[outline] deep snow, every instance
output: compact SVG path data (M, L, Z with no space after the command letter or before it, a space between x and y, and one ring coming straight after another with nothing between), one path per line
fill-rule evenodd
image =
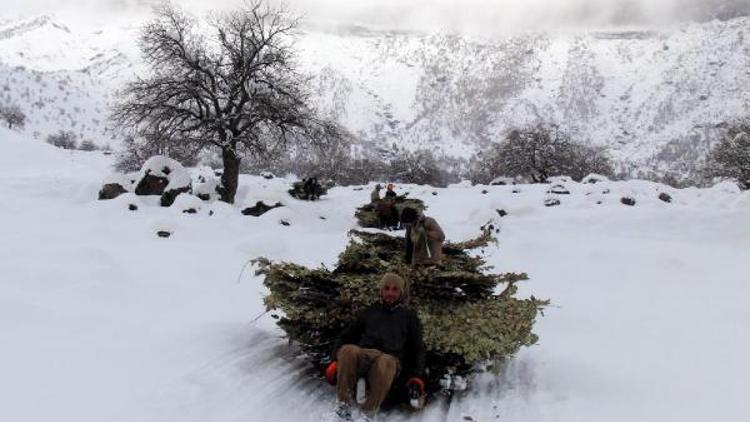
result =
M296 201L284 193L289 181L244 176L237 208L218 203L204 204L195 216L180 212L195 203L182 198L169 210L156 206L157 200L125 195L110 201L96 201L96 193L110 170L110 158L97 153L63 151L0 128L0 350L0 421L212 421L319 420L331 409L332 389L319 381L301 377L305 362L296 358L269 315L262 316L264 287L249 269L237 278L245 262L258 255L308 265L333 264L346 243L355 207L369 199L369 189L335 188L320 202ZM750 411L747 355L750 350L750 287L746 278L750 264L750 196L726 184L710 189L675 190L647 182L633 181L586 185L564 182L571 195L547 195L548 186L490 187L455 185L445 189L415 186L398 187L427 202L428 214L437 218L452 241L469 237L501 207L510 214L501 220L499 248L488 251L488 260L502 271L525 271L531 275L520 294L553 299L553 304L537 322L540 344L523 350L500 377L482 376L471 392L449 404L434 402L412 421L462 421L467 415L478 421L673 421L742 420ZM281 200L286 206L257 218L240 215L240 205ZM549 196L558 196L563 205L549 208L541 204ZM662 189L674 197L672 205L656 199ZM633 208L619 203L625 194L639 201ZM174 232L168 240L156 236L157 229ZM389 414L385 420L402 420L404 415ZM130 202L140 206L137 212L127 210Z

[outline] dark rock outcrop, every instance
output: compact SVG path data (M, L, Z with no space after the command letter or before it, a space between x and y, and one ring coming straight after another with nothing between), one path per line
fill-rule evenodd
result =
M191 189L190 190L190 186L181 187L176 189L170 189L165 191L162 195L160 202L161 206L168 207L172 205L177 197L179 195L183 193L189 193Z
M169 180L165 177L155 176L147 173L144 177L139 180L136 186L135 190L135 194L140 196L151 195L162 195L165 189L169 183Z
M659 194L658 198L662 201L666 203L671 203L672 201L672 197L668 194L664 192L663 192Z
M99 200L106 200L113 199L123 194L128 192L123 186L118 183L106 183L99 192L98 197Z
M570 192L565 186L561 185L558 184L551 187L548 191L548 193L553 194L561 194L566 195L570 194Z
M246 208L242 210L242 214L257 217L262 215L274 208L283 207L283 205L279 202L273 205L267 205L262 201L258 201L255 206Z

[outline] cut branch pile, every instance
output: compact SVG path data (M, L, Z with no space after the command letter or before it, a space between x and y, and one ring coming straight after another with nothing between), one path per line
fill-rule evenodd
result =
M414 198L408 198L405 194L391 199L385 198L377 202L366 204L356 209L355 216L360 226L366 228L387 228L384 226L398 226L398 218L405 207L411 207L421 212L425 210L426 206L422 200Z
M465 242L444 245L445 258L438 267L409 267L404 262L405 239L384 234L353 231L351 241L333 270L325 268L311 269L291 263L275 263L263 258L256 259L257 274L265 276L265 284L271 291L264 301L268 309L282 311L278 324L309 358L316 367L321 368L331 356L333 343L342 330L359 312L379 299L379 280L385 272L395 272L407 279L410 304L416 309L423 323L425 343L427 347L428 391L432 393L440 389L439 381L446 374L469 375L485 364L513 355L522 347L534 344L538 340L532 329L537 314L549 301L515 298L516 282L527 279L526 274L488 274L484 259L470 254L468 249L483 248L495 240L489 233Z

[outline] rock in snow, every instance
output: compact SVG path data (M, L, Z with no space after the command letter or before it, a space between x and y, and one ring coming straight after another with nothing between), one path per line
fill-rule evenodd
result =
M153 156L144 163L137 179L135 191L136 195L161 195L161 205L166 207L172 205L176 197L181 193L186 193L191 191L191 179L185 168L177 161L167 157L161 156Z
M258 201L255 206L246 208L242 212L243 215L247 215L257 217L264 214L274 208L282 207L284 205L279 202L273 205L267 205L262 201Z

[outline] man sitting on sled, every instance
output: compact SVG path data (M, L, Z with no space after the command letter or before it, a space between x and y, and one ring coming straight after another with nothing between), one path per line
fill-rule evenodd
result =
M425 364L425 348L422 335L422 326L417 313L405 304L405 280L396 274L387 273L381 281L381 302L373 305L363 311L342 333L335 346L334 355L335 359L326 370L326 376L330 382L337 382L336 390L339 403L337 413L345 419L350 416L350 406L353 402L358 379L366 378L367 388L366 398L362 404L362 409L367 415L376 413L391 389L394 379L406 379L410 395L424 395L424 383L422 376ZM398 378L400 374L407 377Z

